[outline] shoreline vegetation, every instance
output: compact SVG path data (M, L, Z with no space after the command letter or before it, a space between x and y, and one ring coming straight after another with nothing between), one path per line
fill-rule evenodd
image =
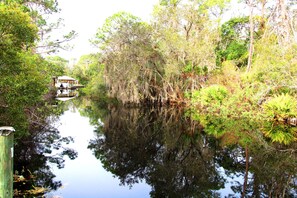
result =
M104 24L98 28L96 35L91 39L91 43L98 48L98 53L85 55L71 68L67 67L68 61L56 56L43 56L64 48L66 42L76 37L74 30L56 40L46 39L45 34L50 34L53 29L59 25L59 21L55 24L49 24L45 18L59 11L57 1L43 1L4 1L0 3L1 14L0 59L0 113L0 124L14 126L17 131L17 138L30 134L32 125L43 125L41 111L50 114L45 95L49 92L52 77L66 74L77 79L86 86L83 90L83 94L103 104L114 102L130 106L141 106L145 105L158 106L170 105L177 106L185 106L191 110L191 118L206 117L218 117L232 119L250 119L254 122L261 121L273 123L271 128L262 134L275 142L288 145L297 139L296 125L297 111L297 75L296 6L291 2L278 1L274 2L249 0L241 3L252 11L247 15L242 14L221 22L229 9L234 9L228 0L185 1L181 0L161 0L153 9L151 22L147 23L127 12L119 12L107 18ZM283 125L284 131L274 128Z
M297 128L297 11L294 1L247 0L239 3L250 10L248 15L239 12L238 16L224 20L228 10L235 9L229 0L195 0L191 1L181 0L160 0L152 12L152 21L147 23L129 13L120 12L108 17L91 40L92 45L97 47L99 53L82 56L73 68L68 67L68 61L58 56L47 56L58 51L67 49L67 42L75 38L76 34L74 30L57 38L51 37L52 31L61 25L61 20L51 23L46 20L53 14L59 12L57 0L5 0L0 3L0 126L12 126L16 129L15 138L16 145L24 144L35 156L44 156L41 160L44 165L50 160L59 166L63 166L63 155L76 158L76 153L66 148L58 157L49 159L42 154L51 151L54 141L58 146L64 142L69 143L71 139L60 138L58 131L51 126L51 122L63 113L63 109L53 108L55 101L50 95L55 93L51 86L53 76L70 75L87 87L82 89L82 95L97 102L99 106L110 104L119 104L129 106L152 106L159 107L167 105L187 108L186 118L198 123L204 133L229 141L234 140L242 146L247 146L254 141L260 143L264 147L283 151L296 152ZM23 153L28 153L20 151L18 156L25 164L29 161ZM28 167L15 167L16 171L23 174L22 170L28 171ZM37 139L43 145L37 148L31 139ZM50 183L52 189L60 187L61 183ZM49 170L47 179L51 180L54 177Z
M203 117L227 119L231 120L246 119L254 123L259 122L263 137L274 142L287 145L294 142L297 137L297 130L295 122L297 115L297 56L296 25L293 19L296 19L296 13L291 4L280 1L274 3L249 1L246 6L253 10L249 16L242 16L231 18L223 24L219 23L228 7L228 1L218 1L189 2L172 0L174 1L162 1L154 9L152 22L149 24L128 13L120 12L106 19L105 24L99 28L91 42L99 49L100 53L83 56L72 71L74 76L84 81L87 86L84 90L87 96L101 101L105 98L114 98L118 103L129 106L140 106L144 105L159 106L170 105L177 106L185 106L191 110L190 117L202 123ZM107 94L102 98L102 92Z
M293 126L297 117L297 78L297 70L296 9L290 2L279 1L274 3L266 1L257 2L252 0L242 4L254 11L247 16L242 14L221 23L224 14L232 7L228 0L187 1L177 0L162 0L153 9L151 22L147 23L129 13L120 12L108 17L91 40L92 44L98 48L99 53L82 56L78 62L70 69L66 60L56 56L42 57L45 51L49 53L65 48L64 43L74 38L76 34L72 31L56 42L40 38L47 28L53 28L55 24L48 24L45 19L48 15L58 12L58 5L56 1L40 2L31 1L27 2L7 1L1 2L1 46L1 77L0 98L1 124L14 126L21 136L29 133L28 126L37 121L32 109L38 109L46 103L44 95L48 92L52 76L68 75L77 79L87 87L82 90L86 96L99 101L103 104L114 101L124 105L135 106L149 105L156 106L170 105L187 107L197 114L204 114L215 117L240 118L273 122L274 124L293 123L289 132L265 135L280 143L288 144L296 140L296 127ZM13 20L18 20L19 27ZM272 137L281 135L281 138Z

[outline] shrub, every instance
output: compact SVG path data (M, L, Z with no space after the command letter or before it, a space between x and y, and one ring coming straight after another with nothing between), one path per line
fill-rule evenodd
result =
M276 142L287 145L297 140L296 136L297 129L296 127L292 127L284 124L280 124L274 125L273 123L269 122L265 122L262 128L262 131L266 137L270 138L273 141L271 142Z
M264 104L264 116L269 119L272 119L278 121L283 121L288 118L297 116L297 103L296 99L292 96L288 94L280 94L282 95L277 95L275 96Z
M228 93L227 89L223 86L219 85L211 85L211 86L201 89L199 95L199 101L200 101L202 105L210 105L214 103L217 103L221 104L224 98L226 98L226 97Z

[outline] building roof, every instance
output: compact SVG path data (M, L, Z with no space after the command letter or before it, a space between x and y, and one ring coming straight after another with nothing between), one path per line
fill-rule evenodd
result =
M1 126L0 129L0 131L15 131L15 129L13 127L9 126Z
M77 80L73 78L68 76L60 76L59 75L58 80L70 80L75 81Z
M3 126L1 127L0 128L0 136L8 136L16 130L12 127L10 126Z

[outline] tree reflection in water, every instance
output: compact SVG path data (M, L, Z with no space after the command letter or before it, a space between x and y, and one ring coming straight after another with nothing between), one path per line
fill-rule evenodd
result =
M105 169L111 172L120 179L121 183L132 186L136 182L144 181L152 186L151 197L219 197L223 196L236 197L244 195L246 197L292 197L297 196L297 156L294 147L290 152L282 151L276 146L262 146L259 142L247 144L246 148L229 141L228 146L222 145L222 141L213 137L205 135L201 126L185 117L183 110L169 109L112 108L103 120L105 124L98 128L98 137L90 142L89 147L103 164ZM229 186L229 190L223 194L221 190ZM243 182L246 175L246 186ZM92 111L92 116L96 115Z
M55 176L51 169L51 164L56 164L58 168L63 168L64 164L64 156L68 156L71 160L77 158L77 152L72 149L65 147L65 145L73 141L71 137L61 137L58 130L52 126L52 122L62 113L65 106L61 104L60 106L49 106L41 108L35 112L36 118L31 120L30 129L29 127L30 135L17 138L15 142L14 155L14 170L15 174L14 191L14 197L19 197L34 196L31 194L39 194L39 197L48 190L55 190L62 185L60 181L54 181ZM34 112L36 109L32 109Z

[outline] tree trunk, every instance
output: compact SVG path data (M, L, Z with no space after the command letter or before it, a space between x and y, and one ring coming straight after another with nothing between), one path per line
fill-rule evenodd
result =
M260 24L261 32L264 33L266 24L265 17L265 6L267 2L266 0L261 0L261 20Z
M279 0L279 5L281 14L282 28L281 26L282 30L281 31L283 35L282 36L284 37L284 41L287 43L289 42L290 38L290 26L289 24L288 15L285 2L284 0Z
M253 182L254 180L253 185L253 192L252 197L254 198L258 198L262 197L259 195L261 194L260 191L259 187L260 189L260 184L259 177L257 173L254 173L253 176Z
M287 5L285 0L277 0L275 8L272 14L271 13L272 26L272 30L278 37L279 44L285 43L286 44L290 43L291 39L291 28L289 16L289 10L287 9Z
M247 188L248 178L249 162L249 158L248 147L246 146L245 150L246 166L244 180L243 188L242 193L242 198L246 197L245 196L245 195Z
M251 69L252 59L253 53L253 49L254 35L254 31L253 14L253 0L249 0L248 3L250 10L249 22L250 24L250 40L249 51L248 60L247 71L248 73Z

